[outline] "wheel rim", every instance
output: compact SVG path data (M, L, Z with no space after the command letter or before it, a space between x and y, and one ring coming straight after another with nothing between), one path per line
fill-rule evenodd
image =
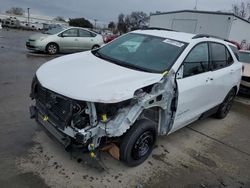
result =
M148 155L148 154L152 148L154 143L154 137L152 131L146 131L138 137L136 141L132 150L132 157L136 160L143 158L143 157Z
M94 50L100 48L97 46L95 46L91 49Z
M232 106L233 101L234 97L234 93L232 91L228 96L226 100L224 102L222 108L223 113L226 114L229 112Z
M48 52L51 54L55 54L57 51L57 46L53 45L49 45L48 48Z

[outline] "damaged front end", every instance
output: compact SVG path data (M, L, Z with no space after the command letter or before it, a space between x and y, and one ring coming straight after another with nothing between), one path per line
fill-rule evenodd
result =
M46 88L41 85L35 76L32 83L32 89L30 97L35 100L35 105L30 107L31 118L35 118L38 123L42 125L62 143L66 146L73 144L79 144L89 149L92 148L96 148L104 144L109 140L115 140L124 134L137 120L145 118L150 120L158 126L158 134L163 135L168 133L172 126L175 112L174 109L176 96L175 89L174 73L169 73L168 76L164 77L160 82L140 89L135 92L134 98L117 103L111 103L105 104L86 101L81 101L68 98Z

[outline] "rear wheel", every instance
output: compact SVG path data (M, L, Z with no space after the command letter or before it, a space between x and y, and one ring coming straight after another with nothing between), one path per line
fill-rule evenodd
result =
M53 55L58 53L59 49L58 45L55 43L49 43L46 48L46 52L47 50L48 54Z
M92 50L94 50L100 48L100 46L98 45L94 45L92 48Z
M151 153L156 140L156 127L151 121L147 120L143 119L145 120L140 120L136 122L128 132L124 136L120 145L120 159L124 162L129 166L135 166L139 165L145 161Z
M236 93L235 89L231 89L222 103L219 108L215 115L216 118L221 119L225 118L229 112L232 106L234 98L235 98L236 94Z

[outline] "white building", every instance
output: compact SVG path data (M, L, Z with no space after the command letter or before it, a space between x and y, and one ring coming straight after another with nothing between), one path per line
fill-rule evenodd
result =
M68 26L68 22L56 21L54 17L45 16L41 15L37 15L31 14L28 20L28 14L26 14L21 16L17 15L5 14L0 14L0 22L1 20L4 24L2 25L6 25L10 27L24 27L22 28L29 27L30 24L30 28L35 29L43 29L49 26L50 25L59 25Z
M185 10L170 12L163 13L151 14L150 19L150 27L157 27L169 29L191 33L198 34L208 34L217 36L226 39L233 40L239 43L250 43L250 22L235 15L235 14L228 12L211 12L207 11Z

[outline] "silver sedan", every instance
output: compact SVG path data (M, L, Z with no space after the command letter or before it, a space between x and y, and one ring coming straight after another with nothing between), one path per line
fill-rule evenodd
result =
M40 51L46 52L50 54L55 54L59 52L72 52L89 50L97 48L104 44L102 36L94 32L87 29L75 27L71 27L67 28L60 27L58 28L54 28L42 33L35 34L30 36L26 42L26 46L29 50Z

